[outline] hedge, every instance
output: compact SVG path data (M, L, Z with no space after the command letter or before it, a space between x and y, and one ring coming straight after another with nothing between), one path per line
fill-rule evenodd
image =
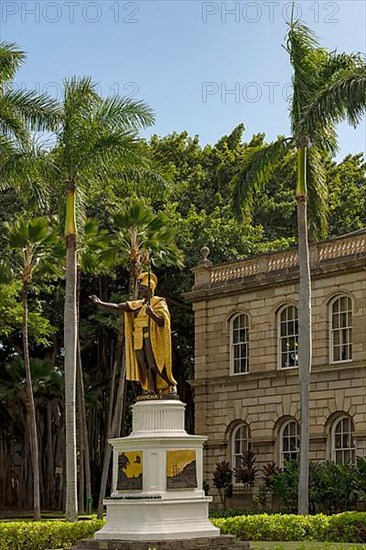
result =
M262 541L307 541L357 543L366 543L366 512L345 512L340 514L329 516L321 514L311 516L271 514L246 515L224 518L212 518L212 522L221 529L223 534L234 534L241 540ZM27 522L0 522L0 550L44 550L62 548L74 545L79 539L93 537L94 533L102 527L105 522L96 519L89 521L83 521L75 523L69 523L61 521Z
M63 548L74 544L80 539L92 537L96 531L102 528L104 521L95 519L90 521L82 521L75 523L71 523L60 521L49 521L33 522L29 521L7 522L0 522L0 550L42 550Z
M246 515L228 518L212 519L212 523L221 529L222 534L234 534L241 540L262 541L306 541L360 543L366 542L366 512L345 512L340 514L329 516L321 514L311 516L273 514Z

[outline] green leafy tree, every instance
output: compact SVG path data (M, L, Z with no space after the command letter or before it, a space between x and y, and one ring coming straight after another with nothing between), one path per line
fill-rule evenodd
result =
M330 162L327 168L329 183L330 181L329 198L329 227L332 235L337 236L360 229L366 226L366 165L363 154L349 155L340 163Z
M33 393L29 351L28 308L28 297L30 284L34 275L57 274L57 257L56 253L58 242L57 234L44 218L36 218L28 222L25 218L20 218L13 223L5 223L6 237L10 250L17 252L12 255L10 268L22 283L21 293L22 297L23 319L22 325L23 359L27 385L27 406L29 414L29 435L32 459L33 477L33 497L34 519L39 520L41 515L40 504L40 477L38 443L37 425Z
M323 159L326 152L335 153L337 149L337 136L334 125L345 119L354 125L359 123L366 107L366 66L361 55L330 52L320 47L311 30L298 21L289 24L286 47L293 69L293 91L290 110L292 137L288 138L281 137L271 144L248 148L243 159L242 167L233 180L234 203L238 212L243 207L247 214L251 212L255 197L266 185L277 161L291 149L295 147L297 158L297 182L296 189L299 261L300 274L299 283L299 367L300 389L300 440L300 469L298 499L298 512L304 514L308 512L309 461L309 391L312 348L311 339L311 297L307 210L308 198L312 201L318 229L316 236L325 236L327 228L327 191Z

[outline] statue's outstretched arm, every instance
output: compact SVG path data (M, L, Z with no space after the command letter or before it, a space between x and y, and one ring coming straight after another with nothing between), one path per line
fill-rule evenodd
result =
M104 302L100 300L97 296L93 295L91 296L90 297L91 301L99 307L100 307L108 311L117 312L123 311L125 312L130 311L130 309L127 303L123 303L119 304Z

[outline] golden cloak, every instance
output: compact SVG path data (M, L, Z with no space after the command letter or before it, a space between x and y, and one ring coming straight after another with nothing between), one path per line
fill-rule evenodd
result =
M172 370L171 330L170 315L165 299L154 295L151 299L150 304L155 314L164 319L164 324L161 328L151 318L149 325L149 335L157 369L161 372L165 368L171 386L177 386L173 376ZM126 363L126 379L140 382L144 390L148 390L148 380L142 371L139 367L135 351L135 339L138 335L136 329L135 324L139 317L145 317L147 304L140 300L126 302L131 310L124 313L125 329ZM157 374L156 379L157 390L163 390L168 389L168 383ZM134 311L141 308L139 314L135 317Z

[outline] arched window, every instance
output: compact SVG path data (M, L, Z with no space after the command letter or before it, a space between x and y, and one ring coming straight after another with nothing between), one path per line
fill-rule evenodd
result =
M343 362L352 360L352 301L350 297L342 295L335 298L330 305L330 357L331 363Z
M289 420L283 424L280 430L280 463L282 467L286 461L291 460L299 460L299 436L298 423L294 420Z
M336 419L332 427L332 460L338 464L355 463L356 447L354 437L354 425L352 419L345 415Z
M230 347L231 355L231 374L238 374L247 373L249 370L249 330L248 315L241 313L235 315L230 321L230 335L231 343Z
M298 367L298 311L296 306L292 305L288 305L281 308L278 312L278 340L279 362L279 367L282 368Z
M246 452L249 448L249 428L247 424L241 423L233 429L231 436L231 465L233 469L238 469L242 466L241 461L241 455Z

